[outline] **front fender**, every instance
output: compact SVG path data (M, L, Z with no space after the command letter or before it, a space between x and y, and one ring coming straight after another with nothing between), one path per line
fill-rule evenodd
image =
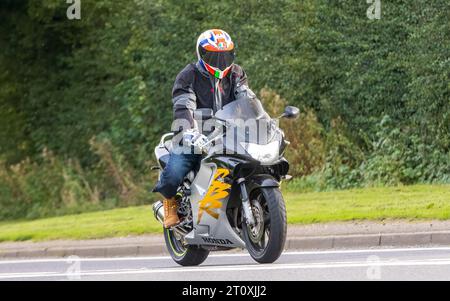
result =
M280 183L272 176L267 174L259 174L261 175L256 175L249 177L246 181L246 186L248 194L251 195L252 191L259 188L264 187L279 187Z

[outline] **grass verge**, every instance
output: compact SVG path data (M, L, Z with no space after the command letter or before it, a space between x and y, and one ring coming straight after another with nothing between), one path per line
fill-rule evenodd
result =
M284 194L287 207L289 224L303 224L325 222L361 220L403 219L410 220L421 220L436 219L443 220L450 219L450 185L415 185L411 186L356 189L340 191L303 193L287 190ZM150 205L118 209L28 221L0 222L0 241L17 241L32 240L37 241L59 239L86 239L112 237L153 233L161 233L161 226L153 217Z

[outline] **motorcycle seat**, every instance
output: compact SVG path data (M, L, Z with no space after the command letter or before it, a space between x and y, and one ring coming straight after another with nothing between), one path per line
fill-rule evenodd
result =
M168 140L164 142L164 146L169 153L171 152L172 148L172 141L170 140Z

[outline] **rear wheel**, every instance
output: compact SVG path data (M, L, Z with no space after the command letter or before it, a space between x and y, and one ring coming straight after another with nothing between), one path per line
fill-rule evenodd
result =
M251 208L255 219L255 225L251 226L243 222L242 227L247 249L252 258L259 263L271 263L277 260L281 254L284 248L286 237L287 225L285 204L280 189L275 187L271 188L260 188L250 195Z
M183 266L195 266L200 264L205 261L209 254L209 251L197 246L190 246L185 244L183 236L177 233L173 230L164 228L164 236L167 248L173 260L177 263Z

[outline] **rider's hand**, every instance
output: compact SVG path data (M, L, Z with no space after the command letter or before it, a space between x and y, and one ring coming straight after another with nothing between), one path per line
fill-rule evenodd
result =
M186 146L194 146L195 150L199 150L202 152L205 145L208 141L207 137L196 130L194 129L188 129L190 130L186 130L183 134L183 140Z
M205 135L201 134L197 135L192 142L192 146L193 144L194 148L196 148L202 151L204 151L203 150L205 146L208 141L208 139Z
M192 142L199 133L197 130L192 129L188 129L183 132L182 138L184 145L189 146L193 145L192 144Z

